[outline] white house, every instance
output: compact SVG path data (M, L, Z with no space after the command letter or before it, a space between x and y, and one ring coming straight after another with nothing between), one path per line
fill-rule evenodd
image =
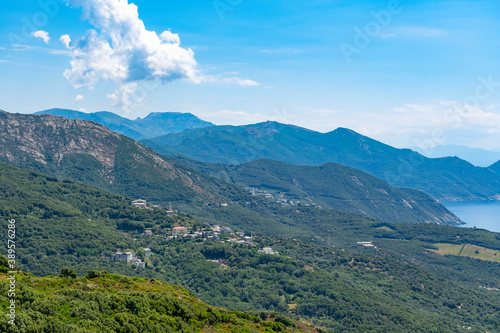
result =
M139 208L147 208L146 200L140 199L132 201L132 205Z

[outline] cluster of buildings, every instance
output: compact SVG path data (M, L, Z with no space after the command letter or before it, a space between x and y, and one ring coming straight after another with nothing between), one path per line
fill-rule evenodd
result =
M139 199L132 201L132 206L143 209L149 209L154 210L152 209L157 208L161 209L162 208L161 205L148 205L146 200L142 199ZM167 216L173 216L175 212L172 209L171 203L169 203L169 208L165 212Z
M365 247L372 247L376 249L378 248L374 245L373 244L370 240L369 242L357 242L357 244Z
M267 254L276 255L280 254L278 252L274 251L273 250L271 247L265 247L263 248L258 250L258 253Z
M180 237L185 238L192 238L190 239L198 238L202 238L205 240L211 240L220 241L221 243L228 242L232 242L240 244L247 243L245 244L253 245L253 239L252 235L247 237L244 232L234 232L231 228L218 225L211 225L208 223L204 223L205 227L198 230L193 230L189 231L187 227L181 226L177 226L172 228L172 235L167 237L168 240L176 239Z
M253 233L249 236L242 232L234 232L231 228L218 225L211 225L207 222L204 222L205 227L198 230L190 230L184 226L173 226L171 235L165 238L172 240L180 237L185 238L202 238L205 240L214 240L222 243L226 242L230 243L254 245L253 240ZM138 266L145 267L145 263L139 258L134 256L132 252L124 252L118 251L112 255L112 261L124 261L128 263L133 263ZM132 201L133 206L143 209L147 209L162 208L158 205L148 206L146 200L140 199ZM294 206L301 201L294 202L285 198L282 193L276 196L276 203L286 206ZM255 188L246 188L254 195L261 195L269 199L275 199L274 195L266 191ZM271 247L265 247L257 251L258 253L271 254L277 255L279 252L273 251ZM177 213L172 210L171 204L169 204L168 210L165 211L168 217ZM145 248L146 257L151 256L151 249ZM143 235L153 235L151 230L145 230ZM228 207L228 203L222 203L221 206ZM309 203L305 206L311 206Z
M138 257L134 256L134 255L131 251L124 252L117 250L113 255L112 253L111 259L116 262L123 261L127 263L132 263L139 267L145 268L145 262L144 262ZM151 249L147 248L144 248L146 258L152 255Z
M301 205L307 207L314 207L321 208L321 206L318 206L308 198L306 199L310 202L303 203L302 204L300 200L297 200L293 201L286 198L284 194L272 194L265 190L263 190L256 188L247 187L246 190L249 191L252 195L257 196L263 196L267 199L270 199L275 200L276 203L284 207Z

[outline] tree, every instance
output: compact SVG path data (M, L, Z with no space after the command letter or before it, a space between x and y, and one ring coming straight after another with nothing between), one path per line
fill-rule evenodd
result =
M75 270L71 268L67 267L63 267L60 272L59 275L59 277L66 278L70 278L75 279L77 278L77 274Z

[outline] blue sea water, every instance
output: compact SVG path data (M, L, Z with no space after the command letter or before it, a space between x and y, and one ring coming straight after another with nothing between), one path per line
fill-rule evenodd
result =
M467 201L463 202L440 202L464 222L467 224L462 227L475 227L489 230L495 232L500 232L500 201Z

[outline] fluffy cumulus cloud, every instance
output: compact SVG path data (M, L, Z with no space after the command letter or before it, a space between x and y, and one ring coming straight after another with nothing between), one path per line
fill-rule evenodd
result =
M41 30L33 32L32 31L32 35L36 38L42 39L46 44L48 44L50 40L50 37L48 32Z
M136 103L141 101L143 97L138 98L136 91L140 82L152 82L165 83L175 80L183 79L196 84L206 82L232 84L244 86L257 86L257 82L236 77L225 77L205 75L200 73L197 62L191 49L181 47L180 37L168 30L160 34L147 30L143 21L139 18L137 6L125 0L65 0L71 5L78 8L82 8L84 18L90 22L95 28L88 31L85 37L73 41L69 35L60 36L60 40L72 53L71 68L64 72L65 76L75 88L86 87L92 88L97 82L109 80L116 83L119 87L113 94L107 96L114 101L114 105L125 111L129 110L132 102Z
M78 94L75 98L75 102L79 102L83 100L84 100L84 96L79 94L79 96Z
M138 8L133 4L129 4L127 0L66 0L75 7L82 7L84 17L96 28L88 31L85 37L72 42L69 35L61 36L60 41L73 52L73 58L70 68L63 73L75 88L86 86L92 88L97 82L108 80L116 82L121 87L109 97L115 100L120 99L124 107L129 97L133 92L137 82L145 80L158 80L163 83L178 79L184 79L197 83L204 81L199 75L193 51L181 47L179 36L168 31L158 35L153 31L148 31L138 15Z
M70 49L70 45L71 39L69 35L67 34L65 34L60 37L59 41L64 44L66 48Z

